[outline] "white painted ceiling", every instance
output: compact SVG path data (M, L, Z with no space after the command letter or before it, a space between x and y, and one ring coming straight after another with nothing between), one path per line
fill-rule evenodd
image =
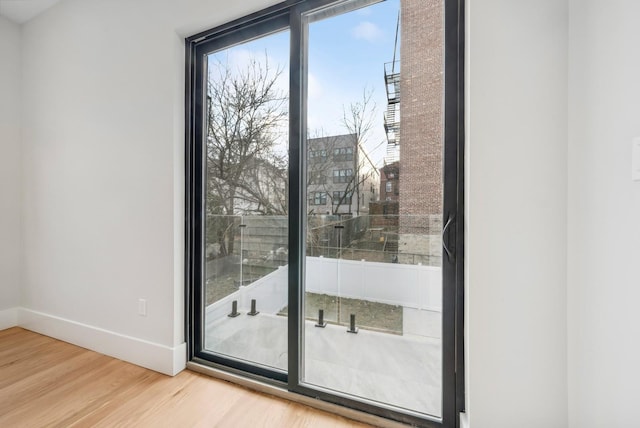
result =
M0 0L0 15L1 15L16 23L21 24L28 21L52 6L60 0Z

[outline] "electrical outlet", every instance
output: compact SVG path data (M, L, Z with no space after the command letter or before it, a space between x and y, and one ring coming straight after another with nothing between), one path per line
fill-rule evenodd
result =
M147 316L147 303L146 299L139 299L138 302L138 315L143 316Z

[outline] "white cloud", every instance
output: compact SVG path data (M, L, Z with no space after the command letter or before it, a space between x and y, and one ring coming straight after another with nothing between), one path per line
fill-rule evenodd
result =
M375 42L383 37L383 31L376 25L368 21L361 21L357 26L352 29L352 34L356 39L360 39L365 40L371 42Z

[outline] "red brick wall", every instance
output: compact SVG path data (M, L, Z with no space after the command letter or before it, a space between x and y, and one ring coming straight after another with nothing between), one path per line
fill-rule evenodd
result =
M395 162L379 169L380 181L380 188L379 197L380 201L392 201L397 202L399 198L399 162ZM386 186L387 182L391 182L391 192L387 192Z
M444 45L443 38L443 0L401 0L400 133L400 169L402 173L400 181L399 206L400 215L415 215L442 214L442 208L443 94ZM407 223L405 233L425 233L414 229L417 225L413 221L411 226Z
M370 227L398 227L398 203L391 201L379 201L369 203Z

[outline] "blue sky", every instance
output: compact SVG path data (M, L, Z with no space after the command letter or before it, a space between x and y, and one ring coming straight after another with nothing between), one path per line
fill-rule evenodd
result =
M400 0L388 0L355 11L311 23L309 29L309 55L308 126L311 134L320 133L324 135L342 134L347 132L341 122L343 107L361 99L365 88L372 89L376 110L375 122L365 146L375 163L381 164L386 151L385 136L383 126L383 113L386 108L386 94L384 84L384 63L393 60L395 34ZM285 70L277 85L284 91L288 91L289 32L285 31L230 48L210 57L228 61L234 66L241 67L252 57L262 60L267 56L271 66L277 65Z

